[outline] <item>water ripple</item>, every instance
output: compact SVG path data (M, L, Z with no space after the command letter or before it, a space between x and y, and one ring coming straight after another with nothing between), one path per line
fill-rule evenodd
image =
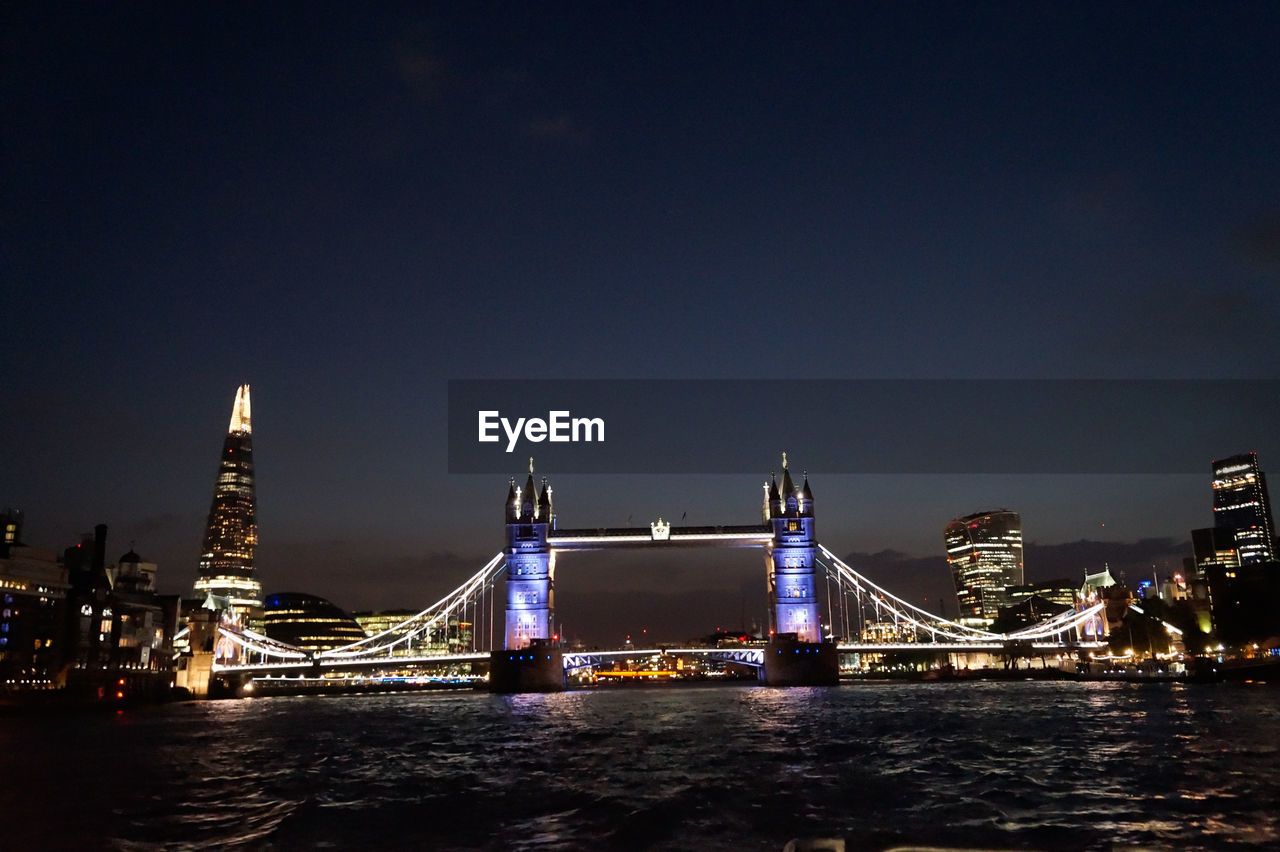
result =
M1228 844L1264 846L1280 842L1273 801L1280 784L1280 716L1273 689L1032 682L1028 683L852 684L830 689L774 689L751 687L623 689L544 695L497 696L475 693L277 698L183 704L111 717L10 720L0 734L10 773L31 783L7 785L4 811L12 815L15 847L147 850L172 848L611 849L779 850L790 837L843 836L858 850L904 844L1055 849L1212 849ZM62 789L69 764L94 774L70 819L43 790Z

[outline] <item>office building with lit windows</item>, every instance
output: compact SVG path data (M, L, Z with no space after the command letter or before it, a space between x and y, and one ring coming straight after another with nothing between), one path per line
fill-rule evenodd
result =
M1192 531L1195 566L1207 582L1214 629L1217 639L1230 645L1259 643L1280 632L1280 563L1277 559L1274 522L1263 472L1259 468L1255 453L1246 453L1214 461L1212 482L1214 527Z
M313 652L341 647L366 638L366 632L353 618L336 605L321 597L300 593L277 593L266 598L262 619L264 631L268 637Z
M1024 585L1023 544L1020 516L1015 512L1005 509L971 514L954 520L945 527L944 536L948 562L956 587L960 623L985 628L995 621L1000 607L1010 605L1009 588Z
M5 509L0 515L3 537L0 541L0 693L27 688L50 688L61 658L66 593L69 588L66 569L58 562L53 551L27 545L22 539L23 516L21 510Z
M1238 564L1245 565L1272 561L1277 558L1274 541L1275 527L1263 472L1259 469L1256 453L1246 453L1213 462L1213 508L1215 529L1232 531Z
M261 606L261 586L255 577L254 555L257 539L250 409L250 387L244 384L237 391L228 431L223 446L194 589L197 597L206 598L210 595L224 599L236 611L254 614Z

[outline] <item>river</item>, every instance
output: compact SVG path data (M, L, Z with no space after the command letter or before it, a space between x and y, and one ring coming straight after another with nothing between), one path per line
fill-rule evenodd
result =
M506 697L467 691L358 696L308 696L183 703L102 714L1 719L5 848L144 849L176 848L595 849L781 850L788 839L842 837L851 849L882 849L900 844L1055 849L1134 847L1178 849L1280 844L1280 688L1256 684L1025 682L861 682L834 687L777 689L756 686L634 687Z

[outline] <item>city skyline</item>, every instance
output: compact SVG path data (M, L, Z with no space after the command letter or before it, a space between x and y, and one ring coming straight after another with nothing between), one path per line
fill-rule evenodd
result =
M647 625L669 637L696 632L714 622L717 629L764 629L767 599L760 591L754 561L727 554L665 554L657 558L617 554L573 554L568 574L561 574L562 609L571 625L587 624L587 635L598 641L611 616L594 623L591 613L610 608L599 603L619 595L637 602L635 626ZM391 609L421 604L474 568L481 553L470 559L463 553L433 554L411 566L437 569L412 579L353 561L347 552L340 555L342 574L375 581L371 588L333 583L333 578L294 572L295 584L278 587L268 582L267 593L323 594L334 586L357 593L336 596L335 603L348 612ZM1110 564L1120 576L1137 571L1139 577L1155 571L1169 576L1182 570L1181 558L1192 555L1190 529L1181 536L1150 537L1134 541L1112 541L1089 537L1054 543L1030 543L1033 558L1027 580L1074 579ZM873 552L854 549L849 551L871 575L897 586L902 593L940 614L963 614L963 601L958 601L945 546L933 554L911 554L889 546ZM204 523L207 546L212 529L224 527L227 500L239 505L244 491L241 459L232 459L236 481L226 482L228 459L221 455L213 505ZM223 450L231 443L243 453L251 431L247 383L237 389ZM611 579L639 575L665 585L671 576L694 577L691 587L654 595L649 583L617 589ZM187 580L178 572L160 570L159 590L186 594ZM715 507L712 523L741 523L735 508ZM606 581L578 579L572 573L580 559L593 575L604 566ZM584 520L569 518L570 525L606 526L598 514L587 513ZM1219 490L1203 477L1196 477L1210 504ZM211 581L201 577L208 571L199 565L194 573L198 596ZM316 551L294 557L314 569ZM648 522L632 514L623 525L644 527ZM590 475L567 478L570 483L602 479ZM249 503L253 504L252 460L248 477ZM1214 508L1206 504L1196 518L1199 524ZM720 475L708 479L735 483L739 477ZM642 475L628 478L642 481L656 477ZM1088 476L1089 483L1111 477ZM1177 475L1164 475L1160 479L1186 479ZM741 502L729 494L725 504ZM1037 480L1047 478L1021 476L1012 478ZM824 477L836 482L849 476ZM392 580L393 586L383 587L382 580ZM250 518L256 548L256 527ZM1010 477L980 477L1007 481ZM706 605L720 598L718 607ZM922 475L913 479L939 479Z
M1256 81L1280 77L1280 9L1244 2L1208 14L1196 5L912 7L605 9L555 15L539 9L253 10L6 7L3 14L5 287L15 308L5 336L8 392L0 426L10 446L2 502L23 509L31 541L61 549L100 522L158 566L162 589L186 592L193 578L228 389L249 381L257 398L258 574L269 591L310 591L351 610L429 598L502 546L491 506L504 478L447 474L447 381L468 378L1270 379L1280 373L1280 346L1241 343L1238 321L1266 330L1280 321L1280 177L1260 140L1274 136L1280 93ZM832 475L813 460L822 539L843 552L901 551L884 569L916 575L913 559L934 560L936 581L912 581L922 597L939 598L949 582L936 538L948 518L1002 504L1019 510L1026 525L1028 579L1040 577L1033 548L1104 539L1115 553L1166 538L1172 551L1207 522L1203 476ZM576 524L622 525L675 517L732 524L753 513L758 487L784 449L805 458L786 426L805 414L759 404L777 436L741 461L741 476L561 476L560 510ZM756 582L756 570L684 564L633 573L633 593L668 605L673 571L689 591ZM1197 449L1204 463L1243 451L1280 465L1273 423ZM603 596L587 566L565 572L564 588ZM1082 430L1081 448L1108 439ZM362 580L385 577L376 598Z

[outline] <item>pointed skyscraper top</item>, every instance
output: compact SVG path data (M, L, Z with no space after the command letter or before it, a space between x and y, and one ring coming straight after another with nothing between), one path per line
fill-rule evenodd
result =
M229 433L242 432L247 434L251 433L250 386L246 384L239 387L237 391L228 431Z

